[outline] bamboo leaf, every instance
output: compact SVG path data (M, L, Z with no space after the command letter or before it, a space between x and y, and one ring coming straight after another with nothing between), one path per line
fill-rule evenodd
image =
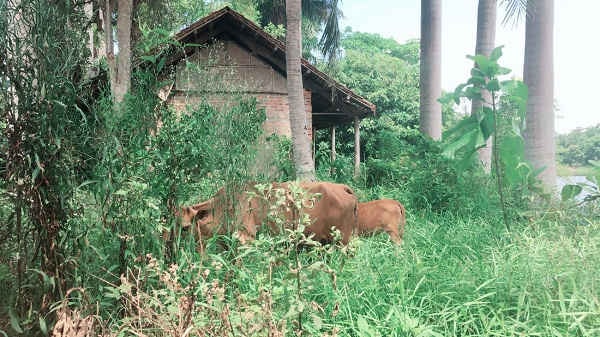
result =
M39 318L39 322L40 330L46 337L48 335L48 331L46 322L44 318L40 316Z
M9 311L10 323L13 330L20 334L24 333L23 332L22 328L20 326L19 319L14 312L11 306L8 310Z

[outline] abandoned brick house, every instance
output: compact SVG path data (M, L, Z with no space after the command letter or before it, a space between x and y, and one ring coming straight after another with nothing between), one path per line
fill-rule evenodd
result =
M195 22L175 35L175 39L184 47L182 52L176 53L168 63L175 66L175 79L162 98L179 110L184 110L186 106L197 104L202 98L214 105L221 105L231 101L232 90L256 97L258 105L266 110L266 119L264 126L265 134L290 135L290 126L286 82L285 44L271 36L254 23L232 9L225 7ZM303 59L302 66L307 125L309 136L313 135L315 130L354 123L358 131L360 119L374 115L375 111L374 105L331 78ZM357 133L355 140L355 165L358 169L359 153L359 138ZM195 70L194 65L200 65Z

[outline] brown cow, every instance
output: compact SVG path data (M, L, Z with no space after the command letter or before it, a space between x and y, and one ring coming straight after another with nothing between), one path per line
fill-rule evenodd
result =
M359 235L365 235L379 231L383 231L389 234L391 240L397 244L401 244L403 236L406 219L404 206L399 201L388 199L382 199L358 204L358 226L357 230Z
M241 191L227 194L224 189L219 190L215 196L209 200L202 203L182 208L179 214L183 228L188 228L192 227L201 252L204 247L204 240L217 234L236 233L242 243L254 239L259 228L264 222L274 232L280 231L272 217L274 213L279 215L287 228L297 222L298 213L295 207L291 207L294 200L293 189L289 183L274 183L266 185L247 184ZM302 209L310 218L311 224L306 227L305 234L314 234L314 240L324 242L331 242L333 238L330 227L335 226L342 235L341 242L347 244L356 225L357 217L357 200L351 188L345 185L326 182L304 182L299 184L300 189L305 192L307 199L302 202Z

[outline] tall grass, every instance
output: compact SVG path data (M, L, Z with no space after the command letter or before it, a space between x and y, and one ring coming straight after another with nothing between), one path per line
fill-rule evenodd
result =
M409 217L403 247L397 247L384 235L354 240L348 248L331 247L297 251L290 248L287 236L263 236L247 247L238 246L231 240L231 250L224 251L216 245L209 246L209 255L199 256L188 247L180 256L177 264L169 266L160 262L140 263L142 272L132 273L132 284L145 283L145 287L120 289L122 295L129 291L132 299L140 297L141 289L147 289L147 303L170 303L170 309L144 308L157 313L148 317L171 317L179 323L182 317L189 317L189 330L208 335L288 336L298 330L298 312L302 315L304 335L353 336L596 336L600 334L600 223L583 226L567 224L557 219L518 225L511 234L504 231L500 219L425 213ZM140 311L133 310L124 319L112 318L110 330L118 331L140 317ZM172 335L165 322L140 330L152 336ZM192 297L195 303L188 316L181 312L182 304ZM163 276L151 278L152 272Z
M541 223L538 228L524 227L510 234L499 232L500 222L495 220L459 218L447 214L413 219L407 229L406 241L401 252L397 255L385 240L364 241L355 259L350 260L340 278L341 287L345 290L347 307L352 309L345 312L346 331L362 335L360 322L366 322L371 335L395 336L418 335L426 331L438 333L443 336L533 336L593 336L600 333L600 301L599 290L600 228L598 224L566 229L556 222Z

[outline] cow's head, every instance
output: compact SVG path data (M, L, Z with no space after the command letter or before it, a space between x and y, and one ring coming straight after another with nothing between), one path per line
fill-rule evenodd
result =
M201 226L212 220L213 216L213 199L197 204L189 206L183 206L176 211L175 215L177 219L177 226L180 228L182 232L188 232L191 230L196 236L196 233L203 232Z

